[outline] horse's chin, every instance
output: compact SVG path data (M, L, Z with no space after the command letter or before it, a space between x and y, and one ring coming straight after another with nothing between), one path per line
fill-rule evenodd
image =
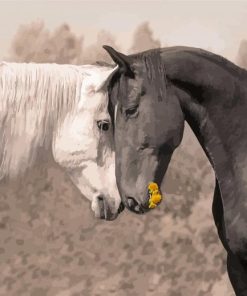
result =
M108 221L112 221L116 219L117 218L119 214L117 213L112 214L112 213L109 215L110 214L106 215L104 213L102 214L95 213L95 218Z
M110 216L102 218L100 219L103 219L107 221L113 221L118 217L118 213L114 214Z

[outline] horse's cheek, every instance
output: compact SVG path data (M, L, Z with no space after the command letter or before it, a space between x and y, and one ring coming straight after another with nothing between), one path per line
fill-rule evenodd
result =
M92 127L92 120L86 113L84 117L80 116L72 117L74 118L67 117L59 128L53 139L53 154L55 161L61 164L71 162L75 159L81 158L82 159L95 159L97 156L97 147L98 139L94 134L94 130ZM91 125L90 129L87 127Z

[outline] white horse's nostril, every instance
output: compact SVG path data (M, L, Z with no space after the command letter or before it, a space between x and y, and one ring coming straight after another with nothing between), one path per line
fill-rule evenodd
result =
M102 195L98 195L100 196L97 196L99 211L99 216L101 219L105 219L105 206L104 197Z

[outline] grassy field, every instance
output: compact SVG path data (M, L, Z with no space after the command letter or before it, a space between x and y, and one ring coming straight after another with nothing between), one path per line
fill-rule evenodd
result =
M81 196L63 172L50 160L37 165L22 178L8 183L4 181L0 187L0 295L7 296L82 296L97 296L101 295L130 296L192 296L230 296L234 295L226 273L225 253L216 233L211 212L214 178L212 171L198 144L187 128L185 137L181 147L175 153L163 186L166 197L160 207L144 216L139 216L125 210L116 221L110 222L95 219L85 198Z

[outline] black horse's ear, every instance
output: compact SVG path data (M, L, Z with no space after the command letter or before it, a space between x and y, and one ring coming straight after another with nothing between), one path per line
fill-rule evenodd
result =
M127 56L117 51L111 47L106 45L103 45L103 48L108 52L112 59L119 67L119 72L129 76L132 78L134 78L134 73L131 68L130 65L130 60L129 56Z

